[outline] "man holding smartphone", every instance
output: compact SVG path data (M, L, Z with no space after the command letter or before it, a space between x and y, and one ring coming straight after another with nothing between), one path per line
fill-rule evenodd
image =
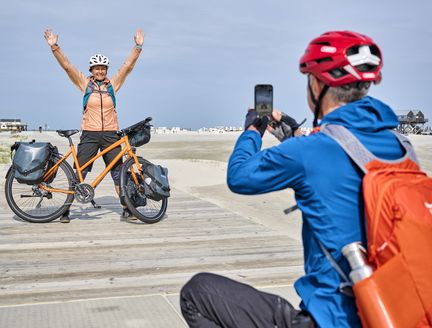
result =
M308 137L290 138L277 126L270 131L280 133L278 139L283 141L279 145L263 150L261 137L268 128L268 116L258 117L254 111L248 111L245 125L246 131L239 137L228 164L228 186L234 193L254 195L289 188L294 189L298 208L302 211L304 256L305 275L296 281L295 288L302 300L300 310L296 310L290 303L281 297L256 290L252 287L221 276L208 273L197 274L182 288L180 301L183 315L191 327L361 327L354 299L341 290L343 279L326 257L326 250L348 276L349 267L341 252L342 247L353 242L360 241L366 246L364 215L361 190L362 173L333 139L317 131L322 124L342 125L355 135L375 156L390 160L400 159L405 153L391 130L397 127L399 121L392 109L377 99L367 96L371 83L379 83L381 79L382 57L379 47L369 37L350 31L327 32L311 41L300 61L300 71L307 76L307 102L314 115L315 132ZM273 111L273 120L289 126L290 118Z

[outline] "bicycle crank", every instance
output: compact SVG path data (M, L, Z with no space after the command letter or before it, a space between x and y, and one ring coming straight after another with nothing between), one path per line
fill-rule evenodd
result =
M86 183L80 183L75 186L75 197L79 203L88 203L92 201L93 201L95 193L93 187Z

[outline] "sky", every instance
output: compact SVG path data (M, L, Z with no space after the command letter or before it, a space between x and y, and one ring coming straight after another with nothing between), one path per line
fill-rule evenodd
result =
M259 84L272 84L274 89L274 106L300 121L306 117L308 126L312 125L312 115L306 103L306 78L298 70L299 60L310 40L327 31L336 30L352 30L371 36L382 50L384 61L382 84L371 87L370 95L380 99L396 110L420 110L432 121L431 91L432 85L432 0L374 0L353 1L341 0L319 1L263 0L210 0L204 1L192 0L90 1L18 0L12 1L0 0L0 93L2 101L0 105L0 118L19 118L33 128L46 124L51 129L75 129L80 127L82 112L82 96L55 60L43 36L44 29L51 28L59 37L58 43L72 63L83 72L88 72L88 61L91 54L102 53L110 58L109 77L122 63L134 45L133 37L137 28L144 29L145 39L142 53L134 69L117 95L117 110L121 127L126 127L151 115L154 126L179 127L197 129L203 127L243 125L246 109L254 104L254 85Z

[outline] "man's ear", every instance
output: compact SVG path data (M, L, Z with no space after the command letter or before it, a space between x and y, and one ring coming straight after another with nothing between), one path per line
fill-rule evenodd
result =
M311 74L310 79L311 87L314 94L317 99L319 96L324 86L324 83L323 83L314 76L312 75Z

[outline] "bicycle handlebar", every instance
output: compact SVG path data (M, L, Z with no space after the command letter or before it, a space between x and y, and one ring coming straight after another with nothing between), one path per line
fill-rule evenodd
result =
M124 129L118 131L117 134L120 135L125 135L139 127L143 125L148 125L148 124L152 119L151 117L147 117L146 119Z
M117 131L118 136L119 135L125 135L143 125L149 125L148 123L153 120L152 119L151 117L147 117L146 119L134 124L133 125L121 130ZM68 138L74 134L78 133L80 131L75 129L76 130L56 130L56 131L60 136Z

